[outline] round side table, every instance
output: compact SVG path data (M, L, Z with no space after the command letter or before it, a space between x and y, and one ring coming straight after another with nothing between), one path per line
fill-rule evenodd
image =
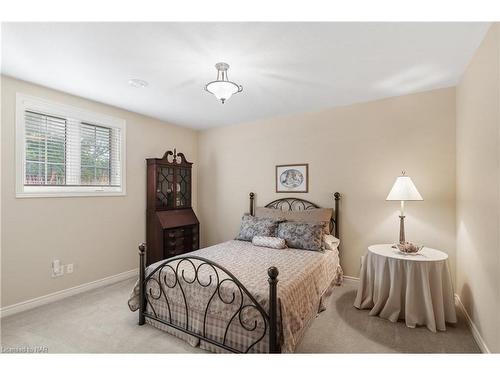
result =
M453 323L457 322L454 300L454 295L447 254L441 251L425 247L418 254L404 254L390 244L369 245L368 252L362 265L359 284L354 306L359 309L370 309L369 315L376 315L394 322L400 319L404 319L407 326L413 328L418 325L424 325L433 332L446 330L446 322Z

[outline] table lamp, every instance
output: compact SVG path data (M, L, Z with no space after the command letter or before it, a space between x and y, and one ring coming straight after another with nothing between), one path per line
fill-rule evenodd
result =
M393 186L386 199L388 201L401 201L400 218L400 226L399 243L404 245L405 241L404 220L404 201L419 201L424 200L420 194L412 181L410 177L405 175L405 171L403 171L401 176L397 177L397 178Z

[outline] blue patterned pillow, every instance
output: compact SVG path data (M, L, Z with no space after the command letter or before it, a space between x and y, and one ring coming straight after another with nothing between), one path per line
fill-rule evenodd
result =
M320 251L322 250L322 244L324 227L324 223L320 222L315 223L307 222L281 222L278 227L277 236L285 240L288 247L292 248L309 250Z
M278 220L270 218L263 218L255 217L247 214L242 217L242 220L239 235L235 238L238 240L248 241L252 241L253 237L258 236L276 236L276 233L279 222Z

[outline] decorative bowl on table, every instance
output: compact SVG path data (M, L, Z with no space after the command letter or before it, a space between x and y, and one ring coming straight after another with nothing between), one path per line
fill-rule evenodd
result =
M398 243L394 246L402 253L407 254L416 254L425 246L415 244L410 242L405 242L403 243Z

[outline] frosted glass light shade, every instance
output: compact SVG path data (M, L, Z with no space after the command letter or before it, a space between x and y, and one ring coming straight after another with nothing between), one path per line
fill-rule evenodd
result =
M206 84L206 90L214 95L217 99L222 101L224 103L228 99L235 93L239 92L239 86L229 81L214 81Z
M205 90L213 95L224 104L224 102L228 99L234 94L242 91L243 87L233 82L228 79L227 72L229 68L229 64L223 62L219 62L214 66L217 70L217 79L205 85Z
M404 176L404 175L397 178L393 186L386 199L386 200L391 201L413 201L424 200L420 194L409 176Z

